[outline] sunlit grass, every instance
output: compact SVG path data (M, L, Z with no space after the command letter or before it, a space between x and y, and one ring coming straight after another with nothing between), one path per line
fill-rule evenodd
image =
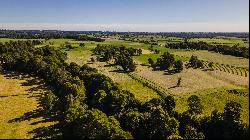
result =
M6 77L6 73L5 75L0 74L0 139L21 139L34 138L35 133L31 131L41 127L46 127L55 124L55 122L42 121L45 119L43 117L36 115L35 110L39 108L39 103L37 95L45 90L38 88L38 91L34 92L30 89L38 87L38 85L23 85L23 83L27 83L27 80L31 80L34 78L30 77L22 79L10 77ZM29 116L24 117L24 113L29 113Z

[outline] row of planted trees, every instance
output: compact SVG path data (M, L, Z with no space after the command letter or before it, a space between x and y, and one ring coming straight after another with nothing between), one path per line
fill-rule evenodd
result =
M177 113L175 110L175 101L172 96L168 96L164 99L155 99L145 102L141 102L136 99L133 94L128 91L120 89L116 83L112 82L110 78L97 72L97 70L86 65L80 66L74 63L69 64L65 63L66 55L60 51L48 46L39 48L36 48L32 45L27 45L27 42L17 47L12 45L1 46L0 57L1 67L5 70L18 71L36 75L43 79L49 85L54 89L52 98L48 98L49 102L52 107L50 108L52 114L56 111L60 117L61 130L63 133L63 138L205 138L211 138L215 137L228 138L248 138L248 126L241 123L239 119L240 115L240 104L233 102L227 104L223 113L214 112L210 117L200 119L196 118L196 114L201 113L202 109L201 102L198 97L188 98L189 110L183 113ZM218 129L221 131L213 131Z

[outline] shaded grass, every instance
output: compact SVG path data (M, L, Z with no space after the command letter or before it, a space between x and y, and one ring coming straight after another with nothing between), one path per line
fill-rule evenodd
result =
M0 76L0 134L0 138L4 139L37 138L53 138L55 135L60 136L58 126L56 129L57 133L50 134L41 130L42 131L37 131L38 129L43 128L50 128L55 125L57 125L57 121L52 116L54 115L49 115L45 114L43 108L43 104L42 93L49 91L49 89L45 86L43 84L39 79L18 73L12 72L2 72ZM50 129L51 133L55 129Z

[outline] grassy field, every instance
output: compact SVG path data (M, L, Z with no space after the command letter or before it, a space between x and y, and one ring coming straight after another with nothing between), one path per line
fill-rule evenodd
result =
M188 41L190 41L194 42L203 41L209 43L207 44L220 45L226 45L233 46L235 44L239 44L239 46L244 47L249 47L249 40L245 41L244 42L243 38L229 37L218 37L220 36L213 38L209 39L211 38L193 38Z
M40 100L43 92L50 90L42 85L37 84L37 79L29 76L24 75L20 76L16 73L4 73L0 74L0 139L13 139L20 138L24 139L29 138L49 138L45 135L47 135L46 129L51 128L56 125L57 121L53 121L48 119L44 114L41 107ZM53 132L52 128L50 131Z
M148 66L143 66L137 65L137 69L136 73L155 82L160 85L166 88L169 88L172 93L177 94L181 94L189 92L194 92L206 89L224 86L234 87L238 87L239 86L244 87L248 86L248 77L244 77L227 73L218 71L205 71L198 69L185 69L181 72L176 74L170 75L163 71L152 71L152 68L148 68ZM180 87L175 87L178 79L180 77L182 78L181 85ZM171 88L174 87L176 88Z
M151 58L152 58L155 63L158 57L159 59L160 57L162 54L162 53L158 54L143 54L139 56L133 56L134 60L139 61L144 64L148 64L148 59ZM181 57L177 55L175 55L175 60L177 60L188 61L189 59L182 57Z
M199 116L206 116L210 115L212 111L216 109L217 110L220 112L223 112L224 108L226 103L230 101L235 101L241 104L242 108L241 116L241 120L245 123L249 124L249 102L248 95L249 97L249 92L248 92L246 97L230 93L225 89L233 89L231 88L225 88L221 87L219 88L210 89L206 90L197 92L183 94L181 95L175 96L176 102L176 111L181 112L183 112L187 110L187 99L192 95L196 95L200 97L202 105L203 105L204 109L203 113ZM250 89L245 89L245 91L248 91Z
M214 52L204 51L194 51L190 52L175 52L173 53L180 56L191 57L193 55L197 56L200 59L210 61L217 63L228 65L236 66L240 67L244 67L249 68L249 59L240 57L235 57L235 56L219 54Z
M190 38L189 41L193 42L204 41L202 42L207 42L208 44L219 45L226 45L233 46L235 44L239 44L240 47L249 47L249 40L244 40L245 38L230 37L218 36L217 37L209 38ZM183 41L183 38L175 37L170 37L152 36L138 36L139 40L144 40L151 41L152 39L156 41L158 44L162 44L163 45L167 43L177 43ZM134 39L138 39L136 38L134 37Z

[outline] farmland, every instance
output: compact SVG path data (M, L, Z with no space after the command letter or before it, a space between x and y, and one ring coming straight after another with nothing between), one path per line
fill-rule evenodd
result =
M234 95L228 99L222 102L207 102L206 98L222 98L222 96L228 96L228 94L219 95L214 93L217 93L217 89L221 89L227 88L232 89L239 88L248 89L248 75L247 77L235 75L225 72L218 71L213 71L197 69L185 69L180 73L172 75L168 75L163 71L153 71L148 65L148 58L152 58L155 62L164 51L168 51L173 53L177 59L182 61L187 62L192 55L196 55L199 58L206 61L211 61L211 62L239 67L249 68L248 62L249 60L245 58L236 57L228 55L223 55L218 53L205 51L201 51L179 50L164 48L160 46L154 46L162 52L160 54L156 54L149 50L148 49L149 45L127 41L122 41L114 39L107 39L107 41L100 43L92 43L87 42L84 49L79 49L72 50L68 52L70 62L75 62L79 64L82 64L90 62L91 54L91 50L96 46L93 44L117 45L115 46L123 45L129 48L140 48L145 51L139 56L134 56L135 63L137 64L137 68L134 73L148 79L152 81L158 85L163 87L173 94L177 101L177 110L182 110L181 107L187 108L187 104L181 104L193 93L197 93L202 92L197 96L200 96L204 104L208 108L204 114L208 114L212 112L215 108L214 106L222 106L218 108L222 111L223 109L223 104L239 96ZM143 92L139 85L140 83L137 82L123 73L113 72L116 68L111 66L106 66L100 62L94 62L88 65L98 69L102 73L108 76L113 80L121 85L124 89L128 89L135 94L136 97L140 98L142 92L145 93L151 97L157 97L153 91L149 92L147 91ZM248 108L245 103L244 111L244 115L243 120L248 123ZM179 87L175 87L178 77L182 77L182 85ZM205 95L201 94L206 90L210 90ZM247 97L238 97L246 100L247 102ZM145 86L144 89L148 89ZM146 101L144 97L142 99ZM140 89L138 91L135 89ZM183 102L178 102L181 100Z
M222 114L226 104L233 101L239 103L242 109L240 111L240 121L248 125L249 115L248 110L249 80L249 58L229 55L212 51L195 49L175 49L164 46L168 43L180 43L186 39L179 37L167 37L154 35L132 36L125 39L120 35L116 35L102 36L96 33L87 36L94 38L99 35L106 41L97 41L70 39L65 38L55 39L38 39L39 41L30 52L35 52L40 49L44 49L44 53L39 54L35 58L43 57L44 64L34 59L36 66L36 71L30 73L39 75L41 77L46 77L44 82L51 86L44 85L40 86L39 93L27 92L36 85L22 86L22 82L33 80L32 76L27 79L8 79L6 74L2 73L0 79L1 86L0 93L1 100L0 107L3 108L10 102L14 104L13 108L2 109L1 115L7 112L0 120L0 124L5 127L0 128L0 138L36 138L36 134L28 133L39 127L49 127L55 125L57 121L50 121L43 123L38 123L44 116L40 116L33 118L27 122L16 122L9 124L8 120L19 117L28 112L39 109L39 104L40 96L49 91L54 92L58 99L62 102L66 100L76 100L74 103L81 107L78 103L83 102L81 98L83 98L82 91L86 92L85 98L86 106L99 109L109 117L112 116L120 122L122 127L116 133L125 128L123 122L120 117L124 115L123 108L119 106L127 103L124 102L129 102L129 106L142 106L151 103L158 104L158 100L165 100L166 97L171 96L175 101L176 105L173 110L178 114L185 114L190 107L188 101L192 94L198 97L204 109L201 113L192 115L198 118L203 118L211 116L212 112L217 109ZM192 42L204 41L211 45L225 44L231 47L237 43L241 47L249 48L245 38L229 37L218 36L213 38L192 38L187 41ZM12 64L3 56L3 68L11 70ZM193 56L197 56L196 62L201 62L203 66L189 66ZM14 63L12 67L16 67L24 72L29 72L32 67L22 67ZM72 95L77 97L61 97L61 91L69 92L77 92ZM76 113L71 110L76 105L67 102L69 109L65 112ZM20 39L1 38L0 42L16 41ZM48 48L43 46L51 46L51 57L45 55ZM111 110L106 108L103 100L107 100L105 103L109 104L113 100L110 106ZM162 68L162 64L165 66L170 59L173 60L169 66ZM67 84L61 83L62 82L58 76L62 76L65 80ZM28 101L30 94L37 94ZM13 132L21 127L25 127L21 131ZM177 67L177 61L181 63L181 68ZM51 73L52 81L48 77L47 73ZM42 69L46 62L48 69ZM72 86L66 85L73 81L75 82ZM18 104L23 104L23 108L18 108ZM33 40L35 39L21 39L22 41ZM128 60L133 60L130 67ZM149 43L141 42L139 40L149 41ZM66 75L72 75L68 77L73 79L68 80ZM139 110L144 107L138 107L134 110ZM122 54L127 51L131 55ZM26 61L22 61L26 65L30 66ZM124 60L128 66L122 65ZM104 83L98 83L98 78ZM151 57L153 64L148 61ZM53 70L57 66L60 70ZM66 56L64 64L64 54L68 55ZM54 73L58 73L55 77L53 79ZM34 123L40 125L29 125ZM163 58L167 58L165 63ZM67 90L67 88L72 88L72 90ZM15 110L20 110L17 114ZM119 109L120 113L115 112ZM10 63L10 66L4 66ZM12 97L12 94L18 96ZM62 136L57 133L58 137ZM51 72L43 72L47 70ZM106 98L102 98L105 94ZM55 90L50 90L50 87Z

